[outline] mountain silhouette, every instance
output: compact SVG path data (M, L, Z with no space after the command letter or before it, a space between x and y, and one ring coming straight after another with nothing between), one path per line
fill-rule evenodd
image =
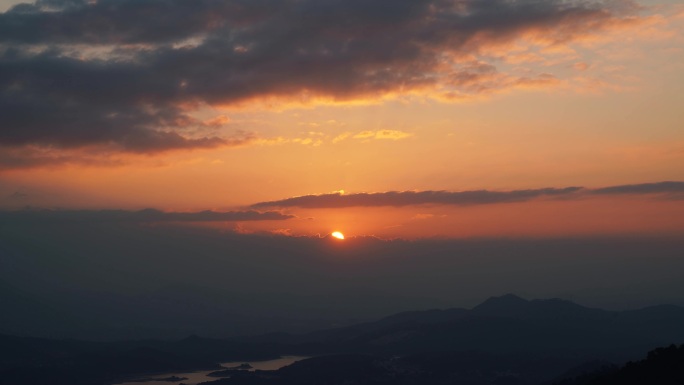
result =
M562 351L568 354L583 354L589 351L602 358L620 360L636 357L649 349L684 340L684 308L675 306L657 306L631 311L610 311L586 307L563 299L526 300L511 293L498 297L493 297L469 310L457 308L453 309L417 311L396 314L373 322L297 335L283 333L249 338L245 340L265 343L269 342L295 346L301 344L324 353L333 352L360 352L378 354L411 354L428 351L461 350L482 350L496 353Z
M684 342L684 308L666 305L627 311L610 311L586 307L562 299L529 300L510 294L490 298L471 309L458 308L403 312L371 322L301 334L278 333L229 339L208 339L195 335L176 341L150 341L92 342L73 340L57 340L0 335L0 384L108 384L113 380L156 371L169 373L174 371L216 367L217 362L270 358L288 354L327 357L301 363L280 373L276 382L260 382L260 377L247 373L240 373L215 384L301 384L316 383L324 372L339 373L339 383L368 383L362 373L369 373L382 384L433 384L452 383L456 379L472 384L535 384L595 367L597 362L621 362L642 357L645 352L660 346Z
M508 294L498 297L492 297L471 310L471 315L506 317L524 319L552 319L556 318L587 319L598 320L613 317L616 313L598 309L590 308L579 305L570 301L556 298L548 299L526 300L513 294Z
M530 302L513 294L507 294L499 297L491 297L482 303L476 306L471 311L476 312L483 314L495 314L500 315L506 313L517 313L529 307Z

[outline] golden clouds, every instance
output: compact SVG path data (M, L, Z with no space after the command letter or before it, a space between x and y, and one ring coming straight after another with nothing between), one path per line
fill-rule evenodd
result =
M395 130L387 130L369 131L363 131L356 134L351 137L357 139L364 139L393 140L398 140L407 138L413 136L413 134L401 131Z
M296 144L318 147L327 143L332 144L336 144L346 140L351 139L367 142L373 140L388 140L395 141L412 137L414 134L398 130L393 130L385 129L374 131L370 130L362 131L356 133L350 132L346 132L336 135L329 135L318 132L308 132L302 137L286 138L281 136L270 138L260 138L255 140L253 144L262 145L273 145Z

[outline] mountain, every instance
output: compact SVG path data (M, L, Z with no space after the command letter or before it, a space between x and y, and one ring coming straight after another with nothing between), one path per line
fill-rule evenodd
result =
M249 374L242 374L215 384L311 384L325 372L339 374L340 383L361 384L368 378L375 378L377 384L437 384L458 382L465 384L538 384L589 370L600 361L602 367L636 358L655 347L684 342L684 308L673 306L656 306L630 311L609 311L586 307L561 299L527 300L510 294L491 298L471 309L438 309L399 313L371 322L301 334L276 333L222 340L192 336L176 341L147 340L112 342L92 342L72 340L57 340L0 335L0 384L40 385L45 384L107 384L114 380L150 372L169 372L214 367L219 362L269 358L287 354L318 356L315 360L308 360L280 372L275 378L272 372L262 376L280 379L274 382Z
M484 315L520 314L521 312L529 307L529 301L526 300L513 294L508 294L498 297L491 297L482 303L474 307L471 311Z
M499 297L492 297L470 310L464 309L431 310L400 313L372 322L346 327L296 335L282 333L248 338L247 341L279 344L290 346L295 350L304 347L310 351L321 353L343 352L352 353L360 352L375 354L413 354L422 352L456 350L460 351L478 350L496 353L526 352L530 353L559 352L566 355L581 356L591 353L597 358L616 360L627 360L655 347L684 341L684 308L675 306L657 306L631 311L610 311L585 307L566 300L556 299L528 300L509 294Z
M512 294L507 294L500 297L492 297L472 309L471 314L482 316L487 316L506 317L528 319L560 319L564 318L581 319L589 319L596 320L608 318L615 313L602 310L584 307L569 301L556 298L552 299L538 300L533 300L529 301Z

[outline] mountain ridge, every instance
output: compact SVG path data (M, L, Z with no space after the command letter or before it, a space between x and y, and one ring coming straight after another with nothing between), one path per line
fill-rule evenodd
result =
M212 367L223 360L265 359L285 355L321 356L346 354L367 356L356 363L383 362L392 366L392 357L404 357L400 366L409 368L413 365L437 370L438 362L453 363L469 360L494 374L502 370L522 370L528 378L550 378L590 360L620 362L641 357L644 352L662 346L684 343L684 307L661 305L626 311L612 311L590 308L561 299L529 300L513 295L490 298L471 309L457 308L402 312L361 324L300 334L275 333L229 339L204 338L195 334L176 341L145 340L110 342L95 342L0 335L0 384L54 384L52 378L61 378L69 384L106 384L114 376L120 378L146 372L168 372ZM86 373L84 381L74 376L74 372ZM468 365L461 364L462 375L470 370ZM20 380L4 382L3 377ZM534 369L543 363L544 369Z
M635 310L617 311L586 307L570 301L556 298L527 300L512 294L497 297L491 297L471 309L456 308L446 309L435 309L397 313L374 321L340 328L320 330L301 334L282 333L240 338L236 340L296 346L300 345L326 352L365 352L379 354L399 353L403 354L434 350L457 349L463 350L478 349L498 352L564 350L577 354L587 350L596 351L606 357L631 357L649 349L675 342L684 342L684 308L672 305L658 305Z

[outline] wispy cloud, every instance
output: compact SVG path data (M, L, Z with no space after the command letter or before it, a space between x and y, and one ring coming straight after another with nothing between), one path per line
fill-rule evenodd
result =
M403 131L384 129L386 130L370 131L365 131L355 134L352 138L359 139L368 139L391 140L397 140L407 138L412 136L412 134Z
M348 139L354 139L366 142L372 140L395 140L405 139L413 136L415 134L399 130L384 129L382 130L368 130L357 132L344 132L336 136L332 139L332 143L335 144Z

